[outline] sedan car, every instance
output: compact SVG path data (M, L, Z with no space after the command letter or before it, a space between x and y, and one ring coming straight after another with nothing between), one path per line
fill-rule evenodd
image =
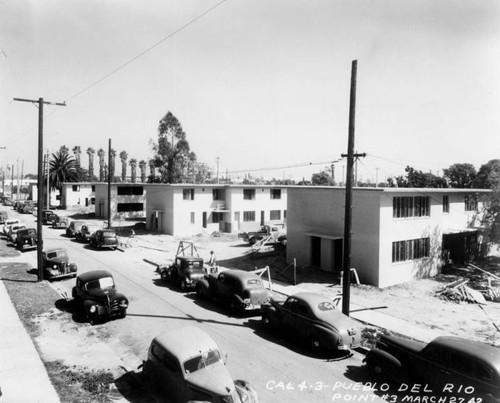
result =
M82 226L86 224L84 221L75 220L70 222L68 227L66 229L66 236L71 237L75 237L76 233L80 231Z
M189 326L162 333L153 339L149 348L147 360L143 364L143 373L148 384L158 391L165 400L172 403L177 402L198 401L209 402L258 403L257 392L245 381L233 380L225 365L225 361L219 347L209 335L197 327Z
M56 279L67 277L76 277L77 273L77 265L74 263L69 263L69 258L66 249L60 248L52 248L43 251L42 255L43 263L44 278L50 281Z
M17 235L18 231L26 228L26 225L21 223L18 223L10 225L7 234L7 240L14 244L16 244Z
M76 232L75 237L76 240L80 242L88 243L91 235L95 232L100 229L102 229L102 226L97 224L84 224L86 225L82 225L80 231Z
M17 231L17 235L14 243L15 243L16 247L22 251L32 249L37 249L37 230L34 228L24 228Z
M90 324L94 324L98 320L104 318L110 319L126 317L127 310L129 303L128 299L122 294L117 291L112 274L104 270L96 270L80 274L76 280L76 284L72 290L72 295L75 305L83 314Z
M6 219L1 229L2 229L3 234L6 235L8 234L9 228L11 225L20 223L20 220L18 219Z
M89 239L89 243L91 247L98 249L105 248L115 250L119 247L119 242L115 231L111 229L99 229L92 234Z
M347 351L361 345L361 329L357 322L337 310L329 298L321 294L309 292L301 292L288 297L285 301L272 300L268 303L263 305L261 309L262 317L262 323L265 328L280 329L288 331L298 339L307 342L311 349L316 351L323 350L340 350Z
M480 342L449 336L438 337L427 344L393 335L382 335L375 348L369 351L364 360L372 377L383 382L390 380L400 383L405 383L413 379L419 379L421 383L431 385L432 392L439 396L460 397L460 393L467 388L465 401L496 402L500 401L500 353L498 348Z

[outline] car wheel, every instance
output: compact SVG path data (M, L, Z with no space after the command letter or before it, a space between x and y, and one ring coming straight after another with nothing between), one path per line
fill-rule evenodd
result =
M123 309L120 315L120 318L126 318L127 314L127 312L124 308L124 311Z
M181 291L185 292L187 289L188 288L186 280L183 277L180 282L179 286L181 290Z
M252 247L257 241L258 240L254 237L253 237L249 239L249 243Z
M168 282L170 277L167 272L167 270L166 272L165 270L161 272L161 280L164 282Z
M198 283L195 288L196 294L198 297L203 298L203 295L202 288L201 284Z
M382 381L386 378L385 373L380 362L376 359L372 359L367 362L367 366L369 374L371 378L377 381Z
M231 298L229 301L229 307L230 311L234 313L234 314L241 315L242 313L241 307L239 303L236 299L237 298Z
M272 327L272 323L270 317L270 315L266 313L262 314L262 324L264 328L269 329Z

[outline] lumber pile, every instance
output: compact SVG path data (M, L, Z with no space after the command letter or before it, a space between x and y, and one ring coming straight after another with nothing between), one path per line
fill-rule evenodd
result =
M485 298L481 292L473 289L467 286L470 280L466 279L460 279L447 285L436 292L437 296L442 299L447 301L459 303L462 302L485 304L487 303Z

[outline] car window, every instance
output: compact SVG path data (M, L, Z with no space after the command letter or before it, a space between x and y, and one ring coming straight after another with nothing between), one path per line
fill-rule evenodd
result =
M300 301L299 300L296 306L296 310L297 314L308 317L312 317L311 316L310 310L306 303Z
M263 284L262 283L259 279L251 279L246 282L247 286L252 287L259 287Z
M469 359L468 358L458 354L451 354L450 359L450 369L455 370L461 373L468 375L473 375L473 362Z
M296 312L297 308L298 300L297 300L294 298L291 297L287 299L285 303L285 307L290 310L294 312Z
M491 381L493 378L493 374L491 370L487 367L484 365L480 363L476 363L476 377L482 380Z
M86 284L86 289L88 290L113 287L114 285L113 279L110 277L104 277L98 280L90 281Z
M106 231L102 233L105 238L112 238L116 237L116 233L111 231Z
M184 370L186 374L190 374L208 366L212 365L222 360L218 350L210 350L205 352L198 356L191 358L184 363Z

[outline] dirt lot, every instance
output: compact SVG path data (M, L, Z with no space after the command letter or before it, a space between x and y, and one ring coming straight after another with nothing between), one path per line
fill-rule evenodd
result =
M9 282L4 282L23 321L39 349L53 381L64 402L88 401L107 402L125 396L128 401L141 401L130 394L137 393L143 398L146 392L136 384L133 393L130 387L137 379L126 379L126 372L119 370L125 367L136 368L140 358L120 343L112 330L94 328L75 323L63 302L54 306L53 300L61 297L46 283ZM381 290L371 286L361 285L352 287L351 302L362 307L382 307L379 311L426 328L436 329L442 332L480 341L500 347L500 302L489 302L485 305L444 301L434 294L447 284L460 278L471 277L472 273L462 270L458 270L453 273L435 278L410 282ZM289 285L293 280L292 268L287 268L284 250L271 248L257 255L248 254L250 248L235 236L214 237L207 234L186 239L194 242L201 256L207 259L211 250L215 250L220 267L251 269L270 267L273 280ZM154 262L165 262L165 256L174 256L180 239L172 236L145 234L138 226L137 236L131 240L122 239L128 253L134 251L143 256L145 250ZM332 274L298 268L296 277L297 284L305 289L317 291L333 296L340 290L340 286L333 283ZM483 267L500 277L500 258L485 261ZM17 268L1 266L2 276L31 276ZM31 293L35 288L40 295L34 304L33 299L21 299L26 292L20 291L18 287L32 287ZM494 290L500 296L500 282L493 282ZM58 342L55 351L53 341L57 336ZM94 357L90 366L87 357ZM61 351L67 353L61 359ZM103 359L95 360L96 356Z

